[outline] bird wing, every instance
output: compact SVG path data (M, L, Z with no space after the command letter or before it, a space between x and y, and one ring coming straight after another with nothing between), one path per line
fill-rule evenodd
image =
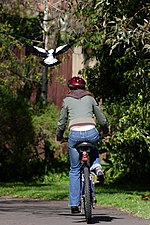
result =
M70 47L71 49L72 43L67 43L69 44L66 44L62 46L57 47L55 50L54 55L58 55L63 53L66 52Z
M48 54L46 50L42 48L36 46L28 45L27 44L27 49L32 53L38 56L43 57L47 57L47 53Z

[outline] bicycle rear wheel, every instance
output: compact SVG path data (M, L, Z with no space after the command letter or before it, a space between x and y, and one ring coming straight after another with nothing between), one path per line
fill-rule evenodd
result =
M85 217L88 225L89 224L91 223L92 215L92 210L91 195L90 180L90 175L89 170L86 166L84 169L84 193L85 191L84 196L84 205Z

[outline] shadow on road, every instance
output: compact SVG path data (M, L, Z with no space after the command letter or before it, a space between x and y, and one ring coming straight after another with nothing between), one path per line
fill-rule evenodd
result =
M94 215L92 219L92 224L95 224L101 222L111 222L115 219L120 219L120 218L108 216L106 215Z
M52 225L50 224L56 225L77 224L81 225L86 224L85 216L83 212L80 214L72 215L67 205L67 201L54 201L35 199L10 199L0 198L0 224L11 225L25 224L32 225L34 224L39 225ZM140 225L150 225L150 220L146 220L141 218L135 217L130 214L126 213L114 208L106 207L96 207L94 211L93 210L92 224L97 224L106 225L110 224L117 225L135 225L133 224ZM12 221L12 224L9 222Z
M112 222L114 220L119 219L123 219L121 218L109 216L105 214L94 214L92 218L92 224L96 224L102 222ZM67 217L72 217L74 219L74 223L79 223L83 224L81 223L86 222L84 214L78 214L74 215L67 213L69 214L60 213L59 215Z

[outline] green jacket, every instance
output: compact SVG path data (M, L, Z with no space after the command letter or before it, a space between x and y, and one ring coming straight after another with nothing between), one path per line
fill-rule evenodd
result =
M96 125L94 117L94 114L99 123L105 135L106 134L108 133L108 124L105 117L103 113L99 107L95 99L91 93L85 90L79 89L78 90L74 90L72 91L64 98L62 107L59 121L58 122L58 126L56 132L56 134L57 140L61 140L62 137L65 130L68 119L69 119L69 128L70 130L71 126L78 125L90 125L88 124Z

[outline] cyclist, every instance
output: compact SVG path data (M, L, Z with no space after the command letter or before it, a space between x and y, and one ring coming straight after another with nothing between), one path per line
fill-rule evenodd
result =
M80 77L72 77L68 82L68 86L70 90L64 99L61 111L60 118L58 122L58 126L56 132L56 137L57 141L62 141L64 140L63 136L66 126L69 117L69 128L68 147L70 158L70 171L69 175L70 183L69 206L71 207L71 213L80 213L79 207L80 203L80 162L79 155L78 151L73 147L78 143L84 141L89 141L89 142L97 144L100 137L99 133L95 126L96 126L95 120L93 116L94 114L100 125L104 135L108 134L109 130L108 127L108 123L103 113L99 107L92 93L86 90L85 86L86 84L84 80ZM104 182L104 176L100 162L99 156L97 148L92 152L92 165L90 169L95 172L99 181Z

